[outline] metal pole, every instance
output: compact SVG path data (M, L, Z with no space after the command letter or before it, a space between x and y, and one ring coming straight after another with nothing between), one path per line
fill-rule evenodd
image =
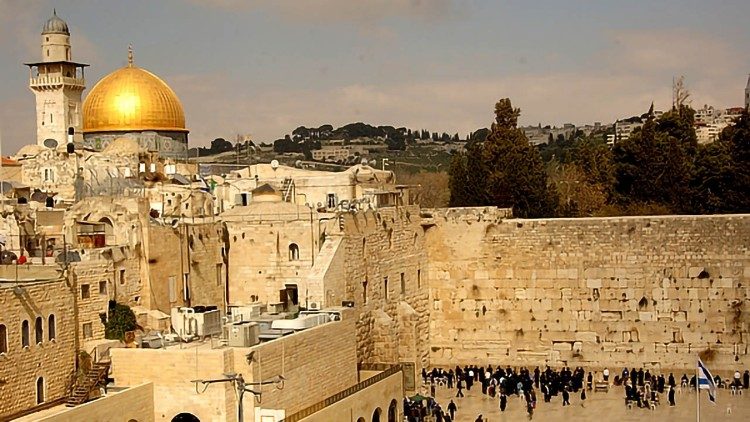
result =
M700 422L700 397L699 393L700 391L699 384L700 386L699 377L699 369L697 365L696 366L696 380L695 384L696 390L696 422Z

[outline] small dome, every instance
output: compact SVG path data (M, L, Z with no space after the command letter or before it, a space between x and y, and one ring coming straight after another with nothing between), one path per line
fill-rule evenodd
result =
M42 34L61 34L70 35L69 30L67 23L56 15L56 11L53 10L53 17L47 20L43 28Z

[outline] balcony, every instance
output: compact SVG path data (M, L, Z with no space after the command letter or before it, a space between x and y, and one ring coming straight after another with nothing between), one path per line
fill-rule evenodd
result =
M85 82L83 78L78 78L59 76L40 76L35 78L30 78L30 87L33 88L39 87L40 88L51 86L69 86L85 88Z

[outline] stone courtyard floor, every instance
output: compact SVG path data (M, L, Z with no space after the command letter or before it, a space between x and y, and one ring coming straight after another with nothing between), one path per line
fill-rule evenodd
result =
M540 394L533 420L544 421L593 421L597 422L616 421L685 421L696 420L696 398L694 392L676 393L676 407L670 407L664 402L653 411L635 408L627 409L624 404L624 387L612 387L608 393L600 393L587 392L585 407L581 407L580 393L571 395L571 406L561 407L562 399L560 395L553 397L551 403L544 403ZM473 388L469 391L464 390L465 398L454 398L456 391L443 388L438 388L436 393L438 402L444 410L452 398L458 406L456 422L473 422L479 414L483 415L485 421L494 422L527 420L524 399L515 396L509 397L508 404L505 412L500 412L497 398L493 399L481 393L481 388ZM701 391L701 421L750 421L750 393L746 389L742 395L732 396L728 390L719 390L716 406L710 403L706 391ZM727 415L727 408L731 408L731 414ZM662 395L661 400L666 400L666 395Z

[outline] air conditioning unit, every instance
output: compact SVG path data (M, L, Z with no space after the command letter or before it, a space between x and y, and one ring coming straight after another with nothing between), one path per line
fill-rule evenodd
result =
M311 310L320 310L320 306L319 303L315 302L310 302L308 306L308 309Z
M221 333L221 321L220 312L213 306L204 307L200 305L193 308L186 307L172 308L171 317L172 328L181 339L186 340L196 337L207 337Z
M237 322L239 323L227 324L225 327L227 339L227 345L231 347L250 347L259 343L260 326L256 323L252 322Z

